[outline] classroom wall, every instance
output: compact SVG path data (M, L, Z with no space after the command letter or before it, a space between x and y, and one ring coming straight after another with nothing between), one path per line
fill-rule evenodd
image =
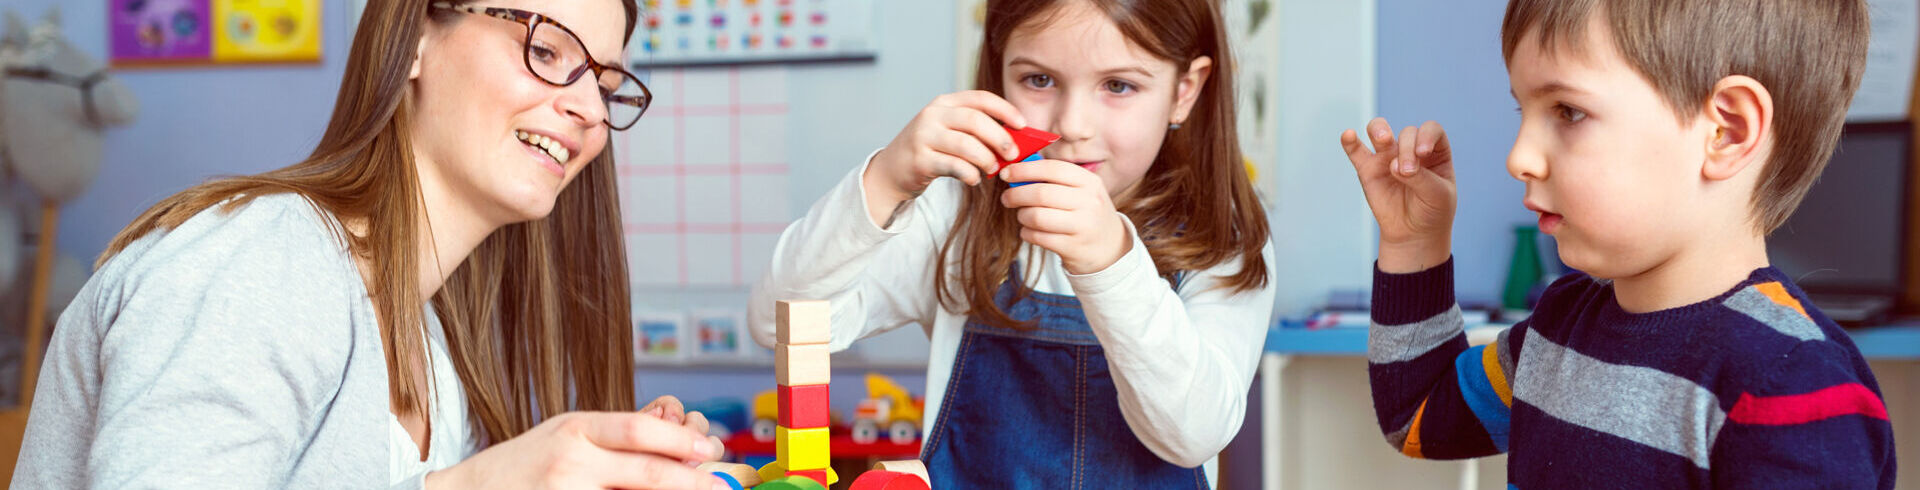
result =
M1453 237L1456 283L1461 301L1497 300L1503 287L1513 247L1513 226L1534 224L1536 216L1522 207L1525 186L1508 175L1504 164L1519 126L1500 50L1500 26L1506 3L1501 1L1435 2L1416 0L1378 0L1377 46L1378 112L1398 129L1433 119L1443 124L1453 144L1459 197Z

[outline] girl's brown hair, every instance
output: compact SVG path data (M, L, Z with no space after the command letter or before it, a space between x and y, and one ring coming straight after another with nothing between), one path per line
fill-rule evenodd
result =
M1160 275L1171 283L1176 272L1206 269L1239 257L1242 267L1221 286L1244 292L1264 287L1269 279L1262 251L1269 237L1268 221L1249 180L1238 145L1233 84L1233 61L1221 15L1213 0L992 0L987 3L982 45L975 77L977 88L1003 96L1004 51L1016 30L1044 28L1049 16L1068 1L1087 1L1106 15L1133 44L1185 71L1196 58L1209 57L1214 67L1187 120L1166 138L1150 170L1133 190L1129 202L1116 203L1140 233ZM1014 320L993 303L995 289L1007 275L1021 244L1015 212L998 204L1006 185L978 185L964 191L957 218L936 263L936 287L941 303L950 309L967 311L994 325L1030 327ZM944 286L950 273L956 274L961 289L957 293ZM948 270L951 254L958 254L954 272ZM1025 284L1015 286L1021 296L1031 292Z
M550 217L506 226L489 235L449 277L431 300L445 327L452 364L464 387L474 430L489 444L523 433L544 417L572 410L633 410L629 287L611 144L558 195ZM369 295L377 313L388 372L391 409L399 416L425 413L429 394L425 368L424 305L417 292L423 270L418 258L420 240L430 239L407 129L412 124L410 71L426 22L452 22L455 14L429 11L430 0L369 1L358 26L331 120L315 150L302 162L262 174L213 180L168 197L139 216L115 237L99 260L102 264L130 243L156 230L171 229L216 204L228 212L262 195L295 192L347 226L335 230L353 255L365 262ZM639 12L634 0L624 0L629 38Z

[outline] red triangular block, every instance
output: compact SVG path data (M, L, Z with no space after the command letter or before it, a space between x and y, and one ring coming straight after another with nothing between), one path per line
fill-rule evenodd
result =
M1019 130L1008 129L1020 154L1012 160L999 160L997 169L988 177L996 175L999 170L1013 163L1020 162L1061 138L1059 136L1030 126Z

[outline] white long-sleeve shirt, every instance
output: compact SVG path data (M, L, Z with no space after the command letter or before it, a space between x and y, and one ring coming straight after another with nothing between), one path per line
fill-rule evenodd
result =
M1057 255L1042 249L1025 249L1020 257L1039 257L1040 273L1028 279L1035 291L1076 296L1105 353L1118 392L1120 409L1133 434L1160 458L1186 468L1205 464L1210 478L1216 471L1214 459L1239 430L1273 306L1274 252L1270 243L1263 249L1269 286L1239 294L1219 285L1241 269L1237 258L1208 269L1189 273L1176 292L1160 277L1143 242L1128 221L1132 249L1107 269L1083 276L1066 273ZM754 340L765 346L774 345L776 300L825 299L832 302L832 351L844 350L854 341L910 324L922 325L930 340L925 421L937 420L967 315L941 306L934 289L934 263L957 215L963 184L953 179L938 179L884 230L870 217L862 181L864 163L850 173L779 237L768 273L753 287L748 318ZM944 285L958 292L957 281Z

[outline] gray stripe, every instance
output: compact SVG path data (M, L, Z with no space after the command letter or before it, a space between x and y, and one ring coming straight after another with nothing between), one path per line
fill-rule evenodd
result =
M1783 334L1805 341L1827 339L1825 333L1806 316L1791 307L1777 303L1752 287L1748 287L1731 296L1723 304L1764 324Z
M1402 451L1405 446L1405 442L1410 432L1414 418L1409 418L1406 424L1394 431L1386 434L1386 439L1395 451Z
M1440 346L1453 337L1463 335L1464 324L1461 310L1456 303L1449 310L1415 323L1390 326L1373 323L1369 331L1368 358L1371 363L1380 364L1409 361Z
M1709 469L1709 452L1726 417L1713 393L1689 380L1656 369L1607 363L1566 348L1538 335L1529 337L1520 361L1521 375L1514 376L1514 396L1555 418L1575 425L1610 434L1689 459L1700 469Z
M1515 369L1515 360L1512 355L1513 351L1513 345L1509 339L1514 332L1514 328L1510 327L1501 331L1497 339L1497 358L1503 374L1508 382L1508 387L1512 386Z

